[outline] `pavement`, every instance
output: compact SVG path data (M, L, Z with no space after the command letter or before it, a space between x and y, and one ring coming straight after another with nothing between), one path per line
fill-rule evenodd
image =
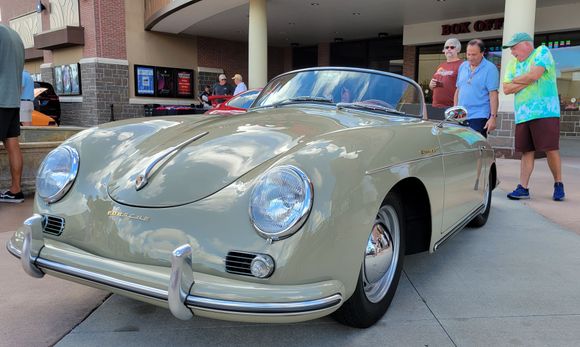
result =
M419 254L406 257L403 275L393 302L387 314L373 327L363 330L345 327L328 318L303 323L270 325L227 322L195 317L189 321L177 321L167 310L95 289L47 276L40 280L29 277L22 270L18 260L7 252L4 245L15 229L32 213L32 198L19 205L0 204L0 346L153 346L175 345L212 346L244 345L327 346L359 346L378 343L387 346L576 346L580 340L580 277L580 215L577 211L580 195L580 139L562 139L563 173L567 201L557 203L551 200L553 182L545 159L538 159L530 184L532 198L527 201L510 201L505 195L518 184L519 160L497 159L500 187L494 191L490 217L485 227L477 229L466 228L433 254Z

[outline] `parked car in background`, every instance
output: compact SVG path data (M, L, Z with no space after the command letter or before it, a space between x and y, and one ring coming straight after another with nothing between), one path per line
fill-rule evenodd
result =
M60 125L61 111L59 96L56 93L53 87L50 83L46 82L34 82L34 109L52 118L56 123L56 124Z
M215 114L224 115L235 115L247 112L247 110L258 96L262 89L261 87L256 89L252 89L238 94L232 97L228 100L222 103L217 104L216 106L209 110L204 113L208 114L215 115Z
M32 126L57 126L56 122L53 118L46 115L36 110L32 110Z
M8 251L21 259L21 266L29 275L40 278L47 274L103 289L170 309L175 318L186 319L196 315L219 319L269 323L286 323L314 319L330 314L346 325L362 328L375 324L385 313L395 295L406 254L436 251L442 244L468 224L477 227L484 225L488 218L497 175L493 149L483 136L464 125L465 109L458 107L448 109L444 121L424 120L425 104L420 85L400 75L365 69L321 67L288 72L271 80L246 113L231 117L192 115L147 118L102 124L70 138L46 156L38 171L33 213L7 242Z

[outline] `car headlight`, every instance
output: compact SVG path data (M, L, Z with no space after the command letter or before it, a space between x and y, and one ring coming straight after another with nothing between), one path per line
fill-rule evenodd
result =
M252 190L250 202L250 216L253 226L261 236L267 239L278 240L291 236L303 225L311 209L313 198L313 188L308 176L295 166L280 166L272 169L263 174L256 186Z
M74 148L67 146L59 146L48 154L43 161L39 169L36 179L36 192L46 203L53 203L59 200L68 192L74 181L77 175L79 166L79 157L78 153Z

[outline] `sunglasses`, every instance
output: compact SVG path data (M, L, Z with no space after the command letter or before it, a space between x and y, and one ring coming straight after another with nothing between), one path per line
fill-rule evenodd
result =
M453 46L445 46L444 49L454 49L457 47Z

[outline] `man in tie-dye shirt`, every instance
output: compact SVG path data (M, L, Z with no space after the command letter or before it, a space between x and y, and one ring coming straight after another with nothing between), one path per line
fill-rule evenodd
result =
M548 48L542 45L534 50L532 37L526 33L521 32L513 35L512 39L502 47L511 49L511 53L515 58L507 65L503 83L504 94L514 94L516 131L515 136L515 150L522 153L520 175L520 183L515 190L507 195L509 199L529 199L528 183L534 167L535 151L541 151L546 153L548 164L554 178L554 187L553 200L560 201L564 200L565 195L562 181L561 164L559 149L559 138L560 108L557 87L555 62Z

